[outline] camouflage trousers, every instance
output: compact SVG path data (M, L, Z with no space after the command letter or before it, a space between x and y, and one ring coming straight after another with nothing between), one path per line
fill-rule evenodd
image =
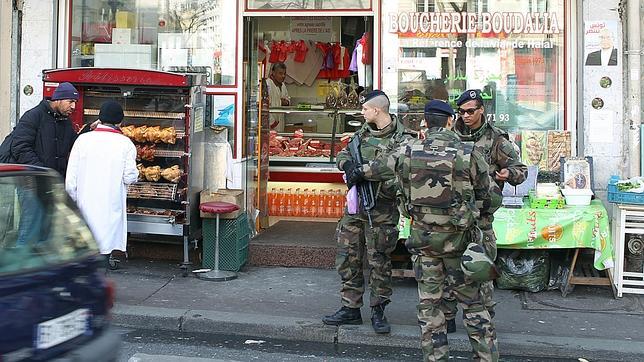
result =
M487 281L482 283L480 288L481 290L482 300L483 304L492 318L495 316L495 309L496 303L493 298L494 286L493 281ZM483 234L483 245L487 254L492 260L496 260L497 253L496 238L494 231L491 227L482 230ZM456 298L448 293L444 293L441 304L441 308L447 320L451 320L456 318L457 310L457 303Z
M441 309L441 300L445 289L456 297L464 312L464 322L474 354L473 361L498 361L499 353L493 323L489 314L482 304L480 295L479 284L475 282L466 282L464 274L460 266L460 257L452 258L442 258L419 255L412 255L413 266L418 286L419 299L418 316L421 332L421 346L423 351L424 361L448 361L449 353L445 316Z
M367 259L369 271L370 306L389 303L392 292L391 272L392 268L391 255L396 246L398 239L398 231L395 224L383 224L373 223L373 229L369 226L368 222L346 215L339 222L336 232L337 248L336 267L342 280L341 297L343 306L354 308L360 308L363 304L364 285L365 281L363 267L365 258Z

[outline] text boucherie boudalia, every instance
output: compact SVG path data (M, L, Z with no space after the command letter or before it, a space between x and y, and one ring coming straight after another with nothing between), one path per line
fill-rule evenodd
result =
M475 33L479 32L487 33L544 34L559 34L561 30L556 13L526 12L527 13L512 12L476 13L460 12L403 12L388 14L389 24L388 31L394 33Z

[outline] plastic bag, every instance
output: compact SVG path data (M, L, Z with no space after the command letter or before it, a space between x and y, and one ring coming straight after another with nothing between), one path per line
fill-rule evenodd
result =
M346 201L347 209L348 214L353 215L357 214L359 210L359 199L357 191L357 187L355 185L351 187L347 193L346 197Z
M550 266L548 253L544 250L515 250L499 249L496 264L500 274L499 278L496 281L499 289L511 289L535 292L541 291L547 288L550 275Z

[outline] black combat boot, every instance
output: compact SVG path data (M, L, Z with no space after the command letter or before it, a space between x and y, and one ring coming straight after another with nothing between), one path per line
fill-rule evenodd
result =
M332 315L323 317L322 320L324 324L331 325L342 325L349 324L353 325L362 324L363 322L361 317L361 313L359 308L352 308L344 306Z
M375 332L379 334L383 334L390 333L391 328L389 323L388 323L387 319L384 315L384 311L385 305L383 304L372 307L372 317L371 315L372 326Z
M447 333L452 333L456 332L456 326L455 319L449 319L451 320L446 320L446 325Z

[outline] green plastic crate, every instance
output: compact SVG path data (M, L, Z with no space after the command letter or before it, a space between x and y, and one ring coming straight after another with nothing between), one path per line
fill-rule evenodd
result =
M529 195L530 208L541 209L545 208L550 209L557 209L565 207L565 200L563 197L555 199L537 198L534 192L530 190Z
M248 252L250 236L250 232L246 213L243 213L235 219L220 219L219 234L219 270L239 271L248 259ZM203 267L208 268L215 268L215 262L216 223L216 219L202 219L203 231Z

